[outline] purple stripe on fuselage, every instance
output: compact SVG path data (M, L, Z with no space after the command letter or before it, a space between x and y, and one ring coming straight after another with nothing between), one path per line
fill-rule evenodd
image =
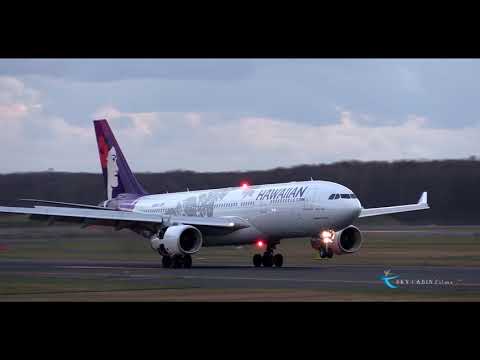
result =
M133 210L138 199L142 197L142 195L123 193L125 194L120 194L115 198L107 202L106 207L116 210L131 211Z

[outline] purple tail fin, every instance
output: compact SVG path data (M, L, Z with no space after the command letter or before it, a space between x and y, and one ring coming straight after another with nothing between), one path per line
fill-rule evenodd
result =
M140 184L132 173L107 121L108 120L94 120L94 125L102 170L104 178L107 195L107 200L117 197L120 193L128 193L140 195L146 195L147 193Z

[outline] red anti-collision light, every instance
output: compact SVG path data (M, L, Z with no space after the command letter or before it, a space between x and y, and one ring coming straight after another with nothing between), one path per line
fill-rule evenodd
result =
M242 188L244 189L248 188L249 184L246 182L242 182L241 185Z
M262 240L258 240L260 241L257 241L257 247L261 248L262 247L264 246L264 242Z

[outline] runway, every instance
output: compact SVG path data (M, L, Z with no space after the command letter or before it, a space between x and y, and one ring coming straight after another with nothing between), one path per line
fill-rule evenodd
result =
M389 270L377 265L336 265L332 262L320 262L314 266L286 266L282 268L256 268L240 264L215 264L199 261L190 269L163 269L160 263L143 261L133 262L107 261L42 261L20 260L1 260L0 265L0 273L2 277L9 276L38 279L60 279L69 281L90 280L98 280L111 283L138 284L160 285L164 288L179 289L209 289L240 290L263 289L352 291L382 290L396 292L407 290L420 293L425 292L472 293L480 295L480 268L472 267L414 266L398 266ZM389 276L399 276L390 283L396 284L397 289L390 289L381 278L386 270L390 271Z

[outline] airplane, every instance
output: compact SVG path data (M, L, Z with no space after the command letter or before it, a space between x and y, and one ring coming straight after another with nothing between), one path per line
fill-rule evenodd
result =
M222 188L161 194L148 194L133 174L107 121L103 120L93 120L107 200L97 205L92 205L36 199L19 199L33 203L31 207L0 207L0 213L27 214L31 219L46 220L50 226L56 222L79 223L83 228L94 225L109 226L117 230L128 229L149 240L151 248L161 256L163 268L191 268L192 256L200 251L202 247L256 245L264 250L263 254L258 253L253 256L252 262L255 267L282 267L284 262L283 255L274 251L282 239L309 237L312 248L319 252L320 259L328 259L336 255L352 254L360 250L362 243L362 232L352 223L359 218L428 209L427 192L423 192L418 202L414 204L375 208L363 208L357 196L348 188L338 183L314 180L258 185L243 184L237 187Z

